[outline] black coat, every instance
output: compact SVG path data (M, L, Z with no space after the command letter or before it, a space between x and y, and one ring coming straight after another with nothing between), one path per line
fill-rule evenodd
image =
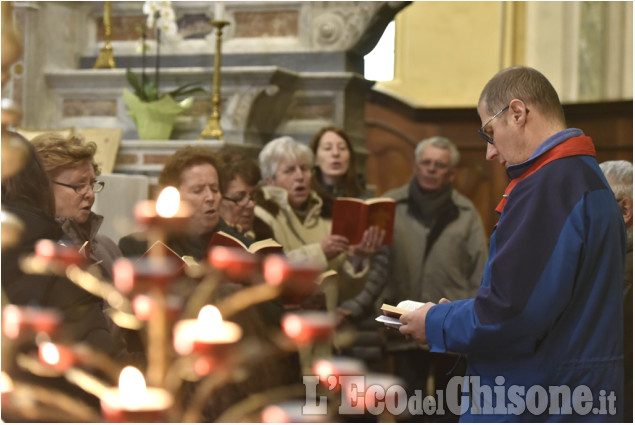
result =
M62 231L58 224L38 210L23 203L3 203L3 209L18 216L24 223L24 231L15 247L3 248L1 259L1 277L2 287L11 303L19 305L37 306L47 308L55 308L63 314L63 332L74 342L84 342L108 354L115 355L123 348L111 332L112 324L104 314L102 300L87 292L63 277L44 275L31 275L23 273L18 263L20 257L33 253L35 243L41 239L50 239L56 241L61 237Z

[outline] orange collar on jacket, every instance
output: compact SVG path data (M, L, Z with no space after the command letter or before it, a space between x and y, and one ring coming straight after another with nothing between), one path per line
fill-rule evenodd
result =
M541 155L525 172L518 177L510 181L506 189L502 199L496 208L496 211L501 214L506 204L509 195L516 185L521 181L534 173L547 164L557 159L573 156L580 155L596 156L596 152L591 138L583 135L570 138Z

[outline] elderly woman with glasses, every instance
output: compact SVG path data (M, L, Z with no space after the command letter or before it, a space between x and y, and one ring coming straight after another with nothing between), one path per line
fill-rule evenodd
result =
M60 243L75 245L82 248L84 255L93 262L92 272L108 279L112 279L112 263L122 255L115 242L106 236L97 233L105 217L91 211L97 193L104 189L104 183L95 178L100 174L100 170L94 158L97 146L94 142L86 142L80 138L73 136L67 138L55 133L44 133L34 138L32 142L42 162L52 184L56 207L55 212L56 220L60 225L64 233Z

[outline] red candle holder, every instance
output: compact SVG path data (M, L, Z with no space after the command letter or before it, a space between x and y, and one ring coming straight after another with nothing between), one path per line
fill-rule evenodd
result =
M320 359L314 362L313 367L313 373L318 376L321 383L330 390L337 391L341 391L341 376L362 376L366 374L367 370L363 361L357 359L346 357L334 357L330 359Z
M157 201L148 200L137 203L134 210L134 215L137 222L147 227L159 229L164 232L173 234L178 233L186 233L189 229L189 224L192 213L191 207L186 203L180 201L180 196L178 190L173 187L166 187L161 193Z
M331 422L332 418L330 414L313 414L303 413L303 409L306 404L306 400L292 400L268 406L262 410L261 419L263 423L320 423Z
M115 286L122 292L126 294L145 292L154 288L159 288L164 291L171 282L182 273L182 264L173 258L169 257L158 258L150 257L143 257L134 262L126 258L118 258L113 265L113 278Z
M282 318L282 328L286 335L298 345L306 345L313 342L317 342L330 341L333 337L336 325L336 317L331 313L316 311L304 311L306 312L288 313Z
M50 366L57 371L63 372L72 366L77 363L77 358L70 349L61 345L50 342L44 342L38 345L38 352L40 361Z
M165 422L170 408L173 404L173 397L165 389L153 387L146 387L143 375L135 368L128 366L122 370L119 381L119 387L106 389L100 396L102 416L109 422Z
M55 264L64 267L71 265L82 265L85 261L83 255L79 252L79 248L75 246L68 246L60 245L52 240L42 239L37 242L35 246L35 257L48 264Z
M317 279L323 270L312 263L298 263L292 262L282 256L274 255L270 255L265 258L263 264L263 271L266 282L273 285L278 285L282 287L282 294L281 296L283 303L299 305L318 288Z
M3 317L2 326L4 334L11 339L16 339L22 333L26 331L33 332L42 332L52 336L56 333L62 320L62 316L57 310L32 307L26 307L14 305L7 305L3 311Z
M156 302L152 297L145 294L137 294L132 301L132 305L135 316L140 320L145 321L149 321L156 314L158 306ZM165 304L167 320L171 323L175 323L182 311L182 301L178 296L170 295L166 295Z
M221 271L230 279L241 282L248 282L261 273L261 260L258 255L246 251L240 248L232 248L221 246L215 246L210 249L208 255L208 260L211 266Z

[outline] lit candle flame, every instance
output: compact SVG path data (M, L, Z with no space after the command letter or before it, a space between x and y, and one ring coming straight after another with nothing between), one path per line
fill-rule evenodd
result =
M35 249L37 255L47 258L53 257L55 253L55 243L50 240L44 239L37 242Z
M123 406L128 409L140 407L148 397L145 379L139 370L131 366L127 366L121 371L119 379L119 388L120 400Z
M200 311L198 316L197 323L199 327L204 328L213 326L217 326L221 324L223 320L220 312L216 306L210 305L205 305Z
M304 327L300 318L294 315L289 315L284 319L283 324L283 328L287 335L293 338L298 336L302 334Z
M178 189L171 186L164 188L158 198L156 205L156 210L158 215L162 217L174 217L179 209L180 199L180 195Z
M331 363L325 360L320 360L315 364L313 369L315 374L319 376L321 380L326 380L330 376L336 375L336 371Z
M59 351L55 345L55 344L48 342L42 344L41 353L42 351L42 358L47 364L51 365L55 365L59 363L60 359L60 355Z
M9 375L3 371L1 372L0 373L0 389L2 393L7 393L12 391L13 389L13 382Z
M14 339L19 336L20 328L21 313L18 307L14 305L9 305L3 308L3 318L2 327L5 334L8 338Z
M226 338L226 331L221 314L217 307L210 305L205 305L200 311L197 319L195 328L196 336L198 339L206 341L220 340Z

